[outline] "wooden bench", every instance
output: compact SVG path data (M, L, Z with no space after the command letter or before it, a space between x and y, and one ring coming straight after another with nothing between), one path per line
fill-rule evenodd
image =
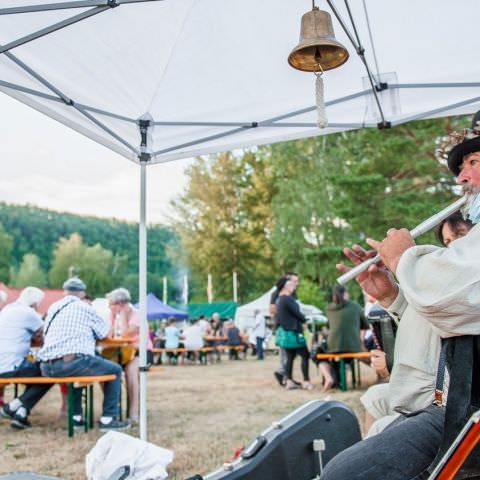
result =
M364 358L369 358L373 355L369 352L352 352L350 353L321 353L317 354L316 359L321 361L326 360L339 362L340 377L339 382L340 389L343 391L347 391L347 386L345 360L354 360L351 362L352 382L353 388L360 386L361 381L360 374L360 366L358 360Z
M242 345L231 346L227 345L218 345L214 346L207 346L197 349L193 350L184 348L153 348L152 351L154 354L156 353L160 354L165 353L170 353L177 354L191 352L202 354L210 353L216 351L234 350L238 351L242 351L245 347Z
M68 437L73 437L74 433L73 418L73 388L84 388L85 414L85 432L93 428L94 416L93 391L93 383L111 381L116 379L114 374L107 375L89 376L73 377L16 377L6 378L0 377L0 385L7 385L11 384L15 385L48 384L67 384L68 388L68 399L67 422Z

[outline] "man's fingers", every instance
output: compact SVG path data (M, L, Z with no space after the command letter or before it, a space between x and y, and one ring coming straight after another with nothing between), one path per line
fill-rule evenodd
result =
M338 263L337 265L336 263L336 267L341 273L345 273L352 269L346 266L346 265L342 263Z
M377 241L373 239L368 238L366 241L367 244L371 246L374 250L378 251L382 244L382 242Z

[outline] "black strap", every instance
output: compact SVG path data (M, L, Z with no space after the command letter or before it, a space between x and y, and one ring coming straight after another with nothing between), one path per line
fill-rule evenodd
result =
M58 309L52 316L48 325L44 333L44 338L45 338L50 327L54 319L58 314L62 310L67 306L76 301L77 300L71 300Z
M445 339L441 339L441 350L438 364L436 380L435 391L435 399L434 403L441 405L443 404L443 394L445 374L446 364L446 356L448 341Z
M450 377L442 442L437 455L428 470L431 472L436 465L441 459L470 417L473 412L480 407L480 336L460 336L445 339L445 361ZM478 458L478 452L470 455Z

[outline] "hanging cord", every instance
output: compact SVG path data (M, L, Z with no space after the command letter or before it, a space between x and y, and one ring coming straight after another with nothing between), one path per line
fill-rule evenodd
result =
M320 64L318 64L319 70L314 73L316 78L315 87L316 102L317 112L317 126L322 129L326 127L328 123L326 116L325 104L324 99L324 84L322 76L324 72Z
M367 9L365 0L363 0L363 4L366 21L369 37L372 50L372 53L376 69L376 72L378 80L380 81L380 71L376 54L375 46L371 29L368 12Z

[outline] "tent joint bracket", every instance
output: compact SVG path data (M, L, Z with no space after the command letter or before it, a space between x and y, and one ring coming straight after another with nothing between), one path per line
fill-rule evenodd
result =
M379 92L385 90L387 90L389 87L388 83L384 82L378 82L375 86L376 91Z
M108 2L107 2L109 7L112 8L118 7L120 4L115 0L108 0Z
M390 121L385 121L384 119L384 121L377 123L377 127L379 130L388 129L392 128L392 125Z

